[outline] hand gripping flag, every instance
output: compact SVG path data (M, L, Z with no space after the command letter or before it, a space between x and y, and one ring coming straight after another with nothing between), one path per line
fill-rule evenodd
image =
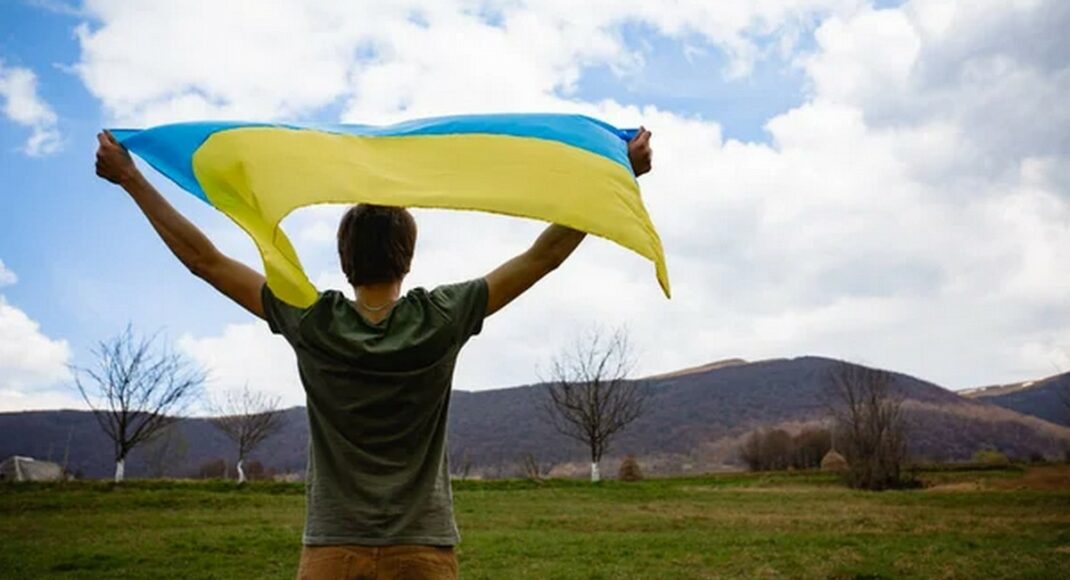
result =
M261 253L268 285L278 298L301 308L312 304L319 294L305 274L294 249L279 226L284 217L297 208L322 203L366 203L394 206L475 210L543 220L607 238L655 262L657 278L666 296L671 292L661 242L645 208L627 154L627 140L636 134L585 116L554 114L500 114L456 116L417 120L390 126L269 124L241 122L194 122L165 125L142 130L111 130L118 141L184 189L226 214L250 235Z

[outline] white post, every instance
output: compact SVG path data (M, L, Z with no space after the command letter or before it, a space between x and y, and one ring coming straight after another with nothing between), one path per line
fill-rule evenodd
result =
M591 482L596 482L600 481L599 471L597 462L591 462Z
M119 459L116 463L116 467L114 479L116 483L124 481L124 469L125 459Z
M240 459L237 463L236 467L238 472L238 483L241 484L246 482L246 477L243 468L243 459Z

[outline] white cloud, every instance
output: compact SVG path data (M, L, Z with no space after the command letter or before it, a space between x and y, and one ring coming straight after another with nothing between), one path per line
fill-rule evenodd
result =
M43 407L61 401L65 407L83 407L64 383L71 378L67 365L70 359L70 349L66 340L53 340L42 332L38 323L21 310L10 304L4 296L0 294L0 411ZM18 278L0 262L0 286L14 284Z
M59 151L62 146L62 139L57 127L58 118L52 107L37 94L37 76L31 69L7 66L0 59L0 95L3 99L3 113L10 121L31 129L31 134L22 148L23 152L30 156L48 155Z
M90 18L76 29L82 55L75 69L115 122L138 125L205 117L298 118L339 101L348 102L349 117L381 120L387 109L403 112L420 104L409 101L409 92L434 89L440 106L451 110L538 109L556 105L554 91L570 92L583 67L604 63L622 72L636 68L638 52L623 43L621 26L635 22L677 38L697 38L722 48L731 56L725 75L744 74L762 54L758 39L794 38L818 16L851 9L859 0L789 0L773 2L687 0L675 3L672 10L640 0L602 0L578 3L565 0L425 0L328 3L294 0L151 2L130 3L119 0L88 0L83 8Z
M9 302L0 294L0 380L5 386L20 389L53 385L70 377L66 364L70 357L70 350L66 340L53 340L42 333L39 324Z
M29 410L54 409L69 409L86 410L86 404L75 392L67 390L25 391L13 389L0 389L0 412L15 412Z
M0 260L0 287L16 284L18 280L16 274L5 266L2 260Z
M117 2L90 2L96 21L82 28L80 73L111 115L134 122L172 120L184 116L301 117L329 104L342 107L342 120L372 122L455 112L538 109L587 112L623 126L643 123L655 131L656 170L643 181L645 199L665 241L676 298L661 300L649 263L601 240L587 240L574 258L517 304L492 318L461 359L456 384L461 388L499 386L534 380L536 366L587 324L628 325L643 356L641 371L663 371L731 356L755 358L813 353L851 358L903 370L959 388L1049 374L1070 341L1070 276L1064 266L1070 259L1070 112L1059 99L1070 90L1069 4L1055 0L907 2L896 9L875 10L860 2L681 2L668 11L658 4L622 2L403 3L310 7L298 2L257 3L265 17L240 28L241 4L227 5L203 31L197 8L148 10ZM767 50L793 52L810 85L803 105L768 120L769 145L725 140L717 123L652 107L581 102L569 96L585 66L606 65L631 75L643 75L642 60L620 33L625 22L693 44L695 34L730 56L729 75L742 74ZM528 221L475 214L419 211L421 233L411 284L431 285L482 274L531 243L540 227ZM287 347L260 327L228 326L220 336L185 340L188 349L230 387L272 381L300 397ZM313 279L340 284L332 236L339 210L320 208L295 213L286 224ZM819 20L812 52L797 55L799 36Z
M285 406L304 404L304 394L299 382L294 354L289 345L280 337L271 334L265 323L228 324L219 336L196 338L190 335L181 336L177 344L179 349L196 361L201 366L209 371L206 387L209 397L248 385L251 390L277 395Z

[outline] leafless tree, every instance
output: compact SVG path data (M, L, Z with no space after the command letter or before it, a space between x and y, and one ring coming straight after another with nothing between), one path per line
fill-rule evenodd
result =
M572 347L559 354L552 362L549 380L541 404L543 416L562 434L586 445L590 453L591 467L591 481L599 481L598 463L615 436L642 415L647 397L647 391L643 382L626 379L635 363L626 332L618 330L609 335L594 329L575 342Z
M828 430L812 427L804 429L793 437L793 446L794 450L792 461L793 466L798 469L812 469L819 468L822 460L831 449L831 434Z
M832 399L831 412L834 418L837 445L849 463L846 475L850 486L863 489L878 490L898 487L905 483L902 476L906 452L906 432L902 408L904 396L896 389L892 373L847 363L840 363L831 371Z
M548 475L555 465L554 461L541 462L534 453L525 453L521 458L521 467L523 476L527 479L535 481L541 481Z
M794 451L791 434L782 429L761 429L751 433L744 442L740 450L740 457L751 471L770 471L787 469L791 464Z
M210 421L238 446L238 450L236 466L239 484L246 482L246 475L243 468L245 458L268 437L278 431L283 426L283 416L279 406L279 399L260 392L251 392L246 385L243 389L227 391L218 402L212 405L215 416Z
M120 483L124 478L125 460L131 451L151 439L162 429L171 425L190 402L198 396L205 377L202 371L187 359L172 351L166 343L157 346L157 336L136 336L129 325L123 332L112 338L100 342L93 352L96 362L94 366L86 368L74 367L76 385L83 398L90 407L102 429L112 442L116 464L115 481Z
M475 463L466 448L450 446L449 447L449 460L451 476L464 480L468 478Z

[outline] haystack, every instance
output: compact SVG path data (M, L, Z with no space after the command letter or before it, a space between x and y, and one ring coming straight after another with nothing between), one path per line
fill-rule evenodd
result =
M632 455L627 455L622 462L619 469L618 479L622 481L639 481L643 479L642 471L636 458Z
M848 464L845 458L839 453L834 450L830 450L823 458L820 465L822 471L832 471L837 472L844 471L848 468Z

